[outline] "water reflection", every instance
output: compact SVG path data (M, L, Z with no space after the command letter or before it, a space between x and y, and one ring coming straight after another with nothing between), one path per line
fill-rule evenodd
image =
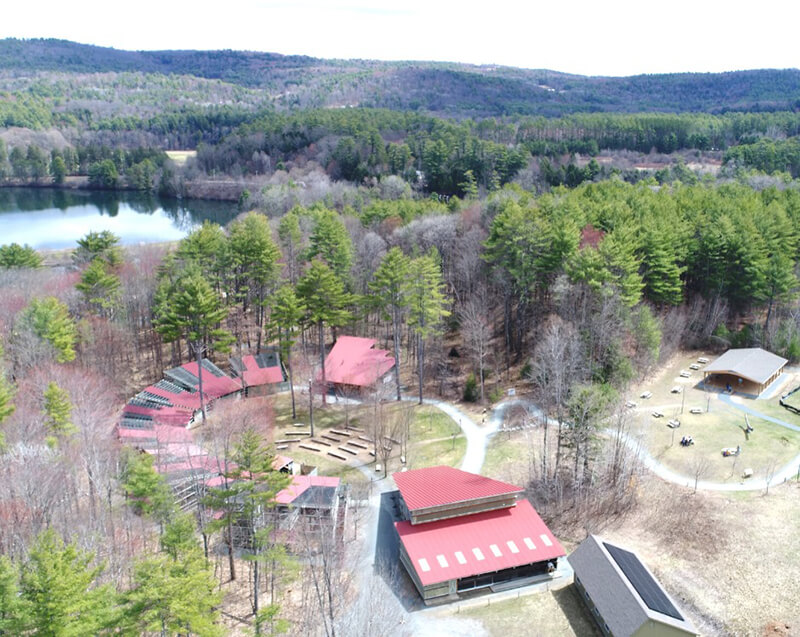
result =
M74 191L28 188L0 188L0 245L15 242L22 244L26 243L36 248L61 248L73 246L78 239L90 231L109 230L120 236L123 244L178 240L206 219L224 225L237 215L237 208L233 203L192 200L180 200L163 199L144 193L118 193L95 191Z

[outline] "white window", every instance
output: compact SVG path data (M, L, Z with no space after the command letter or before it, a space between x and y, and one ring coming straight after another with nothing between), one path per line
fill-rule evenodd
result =
M436 558L441 568L446 568L449 566L447 561L444 555L440 554L436 556Z
M476 547L472 549L472 551L478 561L481 561L485 559L483 554L480 548Z
M423 572L429 572L431 569L429 564L426 558L419 558L418 561L421 568Z
M547 535L541 533L540 537L544 544L549 547L553 546L552 542Z
M536 548L535 544L533 542L530 537L525 537L523 541L529 550L535 550Z
M513 554L519 553L519 550L517 546L514 541L510 540L506 542L507 545Z
M467 563L467 561L464 555L461 551L455 551L455 556L459 564L463 565Z

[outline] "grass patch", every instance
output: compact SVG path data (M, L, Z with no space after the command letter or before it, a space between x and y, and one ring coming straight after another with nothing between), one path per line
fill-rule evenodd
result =
M179 166L185 164L189 157L196 157L197 151L195 150L169 150L165 151L168 157Z
M498 432L490 439L481 473L485 475L496 479L510 481L516 480L520 475L521 471L527 472L533 441L530 437L531 432L514 432L510 434L503 432Z
M537 636L558 637L589 637L600 636L599 632L590 618L574 586L571 585L557 591L533 593L522 597L470 608L461 611L459 615L480 621L491 637L533 637Z
M679 415L679 406L670 411L664 410L664 418L654 419L649 412L639 414L639 422L646 436L647 444L651 454L676 472L689 476L694 474L693 467L704 457L709 467L701 479L720 482L739 482L744 468L753 469L755 478L764 478L770 466L780 467L795 456L800 445L800 434L755 416L747 416L754 431L747 439L743 430L745 426L745 412L717 400L712 400L711 411L696 415L688 413L688 409ZM723 457L721 453L723 447L736 447L741 446L740 457ZM684 435L691 435L696 443L690 447L680 447L679 442ZM666 421L675 416L682 424L675 430L666 427Z
M466 440L463 436L459 436L454 439L431 442L422 442L409 445L407 467L414 469L438 465L459 466L466 451Z

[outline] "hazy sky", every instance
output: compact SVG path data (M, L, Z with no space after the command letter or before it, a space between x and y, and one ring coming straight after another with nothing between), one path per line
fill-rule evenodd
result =
M800 3L796 0L671 0L667 1L627 0L518 0L453 1L449 0L356 0L348 1L300 0L229 0L222 2L203 0L134 0L128 3L103 0L5 0L0 21L0 37L54 37L123 49L244 49L321 57L451 61L550 69L574 73L598 75L800 67Z

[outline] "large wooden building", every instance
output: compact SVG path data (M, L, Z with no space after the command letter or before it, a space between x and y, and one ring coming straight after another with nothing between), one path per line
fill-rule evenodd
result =
M514 485L444 466L439 466L393 474L400 493L403 520L395 523L400 542L400 559L426 604L455 599L462 593L479 589L511 588L549 577L555 570L565 551L528 501L520 499L522 489Z

